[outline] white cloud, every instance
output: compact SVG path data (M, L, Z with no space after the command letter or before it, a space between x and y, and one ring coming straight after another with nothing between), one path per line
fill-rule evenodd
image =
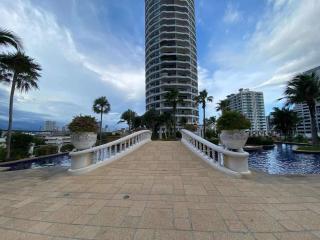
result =
M265 91L265 103L270 107L275 104L275 100L281 97L284 84L293 76L298 73L320 65L320 47L319 49L320 36L319 32L320 26L319 15L320 17L320 1L316 0L301 1L297 0L270 0L266 11L258 22L253 32L247 36L244 44L236 40L233 44L223 45L218 48L212 46L209 58L219 67L212 73L206 73L210 76L208 80L210 84L214 83L218 86L212 91L219 97L234 92L236 88L242 87Z
M224 22L230 24L236 23L242 19L242 15L241 13L237 8L237 7L230 3L228 3L223 19Z
M1 26L14 32L22 38L25 46L26 53L37 60L41 65L43 69L40 81L40 91L32 91L27 95L16 93L17 104L15 105L16 109L49 114L53 119L67 121L73 116L80 113L91 113L91 106L93 99L102 95L106 95L111 103L112 109L120 112L134 105L133 100L139 102L136 106L140 111L144 100L144 51L142 46L121 37L106 31L105 36L95 37L95 31L90 33L91 29L82 29L85 33L74 32L69 28L61 24L53 13L43 9L26 0L18 0L14 1L4 0L0 2L0 18ZM88 35L88 41L83 47L77 39L78 35ZM110 114L107 121L114 122L118 121L119 114Z

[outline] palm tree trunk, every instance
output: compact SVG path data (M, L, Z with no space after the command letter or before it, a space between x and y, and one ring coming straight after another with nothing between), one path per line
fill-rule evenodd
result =
M205 134L206 130L205 115L205 107L203 107L203 136L204 140L206 136Z
M311 120L311 127L312 141L312 145L314 146L318 144L319 143L318 138L318 133L317 133L318 131L316 119L315 106L315 104L308 104Z
M176 106L173 106L173 110L174 114L173 113L174 117L174 135L173 135L175 139L176 135Z
M100 146L102 143L102 117L103 113L102 110L104 109L101 109L100 125L100 140L99 138L100 142Z
M11 89L10 95L9 110L9 115L8 126L6 142L7 148L6 156L6 160L9 160L11 157L11 143L12 129L13 111L13 106L14 94L16 86L16 75L14 75L12 84Z

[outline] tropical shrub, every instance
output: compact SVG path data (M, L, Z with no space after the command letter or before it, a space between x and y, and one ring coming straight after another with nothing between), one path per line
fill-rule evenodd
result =
M180 131L177 131L176 134L176 138L177 138L181 139L182 137L182 135Z
M273 145L274 143L273 139L271 137L255 136L250 136L248 139L246 144L249 145Z
M0 148L0 162L5 160L6 152L5 148L1 147Z
M184 128L187 130L192 131L190 132L195 132L197 130L197 126L192 124L186 124Z
M69 152L73 150L75 148L73 144L66 144L62 146L60 150L62 151L60 152Z
M208 138L207 140L212 143L216 145L220 144L219 143L219 139L214 137L212 138Z
M57 153L58 149L59 148L55 145L45 145L43 146L39 146L39 147L35 149L35 156L40 156L49 155Z
M211 129L207 129L205 133L205 138L207 139L218 138L218 135L215 130Z
M45 145L45 139L43 138L34 136L33 139L33 143L36 145L34 146Z
M14 159L19 159L28 157L28 153L30 146L30 144L34 141L34 137L33 136L29 134L19 133L13 133L12 136L12 140L11 147L12 151L11 158Z
M294 139L295 142L302 143L308 143L308 139L306 138L302 135L297 135Z
M98 124L95 118L91 116L88 115L84 116L81 115L74 117L70 124L69 123L69 128L71 132L93 132L97 133L98 129Z
M225 111L227 112L223 112L222 116L217 120L217 128L219 131L224 130L236 130L249 129L251 125L250 121L242 114L236 111Z

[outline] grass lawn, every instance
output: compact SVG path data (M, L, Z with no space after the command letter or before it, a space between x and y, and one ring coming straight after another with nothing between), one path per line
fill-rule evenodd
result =
M299 151L299 150L304 151L319 151L320 153L320 145L316 146L300 146L296 149Z

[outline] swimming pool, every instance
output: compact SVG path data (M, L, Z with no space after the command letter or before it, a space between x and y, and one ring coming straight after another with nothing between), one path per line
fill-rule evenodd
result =
M275 149L267 150L262 150L254 152L250 152L249 161L249 168L252 169L265 172L269 174L277 174L281 175L288 174L297 174L301 175L306 174L320 174L320 154L309 154L295 153L292 151L293 145L283 144L276 144Z
M25 160L6 163L5 164L1 164L1 167L10 167L9 171L21 170L26 169L33 169L47 167L58 166L67 168L71 166L71 163L70 158L68 153L64 153L60 154L40 157L39 157L32 159Z

